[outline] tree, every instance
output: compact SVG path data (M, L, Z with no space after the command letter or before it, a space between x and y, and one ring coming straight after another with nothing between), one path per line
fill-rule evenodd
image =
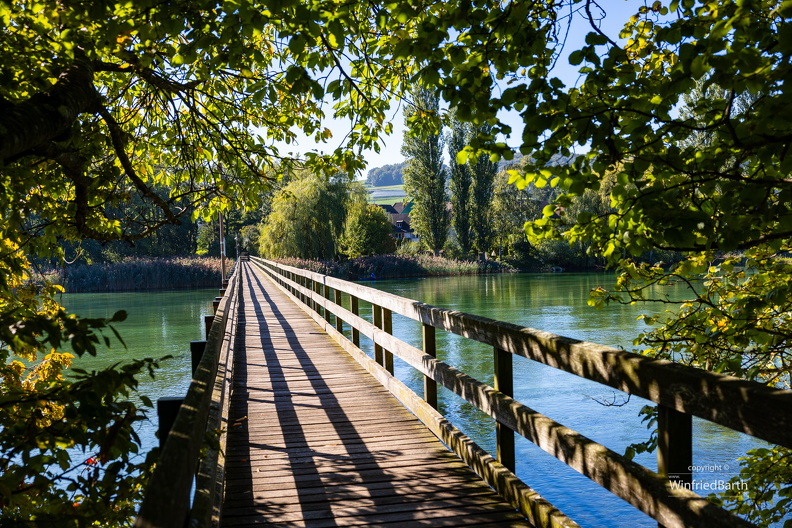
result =
M470 166L472 186L471 191L471 204L470 208L472 240L473 245L478 251L480 260L486 260L486 253L490 250L495 234L492 221L492 206L494 186L494 181L499 166L486 155L480 155ZM490 125L484 125L472 130L470 141L476 143L482 139L489 140Z
M782 257L792 249L790 159L792 92L788 82L792 41L788 37L792 6L776 0L733 2L659 0L640 6L618 34L606 34L596 17L604 10L594 1L520 2L354 3L283 1L275 11L268 3L164 2L36 2L17 0L0 4L0 233L3 273L0 277L0 329L15 328L17 333L1 336L5 358L34 349L41 357L70 334L77 351L103 322L76 324L59 309L41 313L21 289L31 255L58 253L60 240L137 240L188 214L184 201L207 218L236 204L252 209L272 182L264 168L288 172L290 163L271 142L293 140L296 128L324 142L330 135L321 122L325 98L333 100L334 115L353 121L346 143L326 157L311 153L306 161L325 174L360 169L359 148L379 148L379 134L389 129L387 110L393 97L416 85L431 88L464 123L492 125L491 139L466 153L474 161L483 153L510 158L512 147L496 139L512 129L499 118L501 110L516 109L524 126L517 146L534 167L514 178L519 185L555 186L565 193L556 201L564 207L587 189L597 190L609 169L616 172L607 214L580 213L571 229L557 230L551 215L532 225L531 235L585 240L624 272L619 286L625 294L647 296L644 286L674 277L692 284L691 300L703 309L670 331L686 338L649 348L647 353L689 357L707 366L774 384L789 377L789 333L785 325L784 286L791 274ZM581 69L578 84L569 86L552 74L565 21L578 15L592 29L567 60ZM688 259L671 269L642 266L631 259L649 249L687 252ZM709 96L696 99L688 115L676 110L700 78ZM427 131L439 129L437 111L420 111L410 123ZM703 331L723 327L732 343L694 343ZM714 296L698 295L703 283L690 281L699 271L715 282ZM590 150L567 165L551 165L554 155L571 156L577 144ZM735 260L714 261L732 255L744 256L748 271L741 277ZM709 139L706 148L693 147L692 137L703 132ZM21 494L1 491L3 500L19 503ZM148 206L130 208L130 197L136 195ZM165 199L153 191L159 184L171 190ZM23 374L6 370L17 382ZM746 348L760 356L742 356Z
M391 102L373 92L393 92L411 67L394 76L379 75L377 61L367 61L367 72L355 61L341 63L342 48L366 33L346 36L348 29L374 25L364 10L308 8L296 0L272 13L265 3L219 4L212 2L37 2L14 0L0 3L0 265L0 328L0 357L3 374L0 445L12 447L0 455L3 462L0 500L5 520L49 515L40 505L69 505L70 513L60 510L51 515L64 523L83 520L122 524L134 505L128 494L139 488L146 472L131 471L133 482L112 475L136 446L127 424L143 417L138 408L115 404L133 387L127 377L109 393L97 389L110 413L94 413L105 422L92 439L80 432L80 400L67 380L37 377L37 372L56 371L49 349L70 345L76 354L93 351L109 321L77 319L56 308L40 310L51 302L57 290L27 288L28 269L33 258L63 258L66 247L117 242L139 243L167 224L177 225L200 214L207 220L234 207L254 208L274 181L268 166L287 173L292 160L278 152L273 143L293 140L298 130L325 142L331 134L320 123L324 93L338 100L337 115L355 118L354 133L329 156L309 155L305 161L326 172L353 171L362 167L356 148L378 148L377 133L390 127L381 116ZM61 480L28 457L40 451L48 463L68 464L67 446L76 442L85 450L103 449L95 475L102 476L76 509ZM74 440L49 440L46 422L18 420L26 401L52 402L74 426ZM11 468L20 455L40 477L29 481L31 473ZM105 430L118 431L113 445L100 439ZM98 373L74 389L104 382ZM350 82L344 64L353 69L358 81ZM361 79L377 80L369 86L359 85ZM22 436L16 425L28 425Z
M178 224L188 215L209 219L234 207L254 208L274 181L266 168L289 172L293 160L280 154L273 143L293 140L298 130L324 142L331 134L321 123L324 96L335 100L335 115L354 121L344 144L326 156L310 153L304 161L327 174L360 169L359 148L379 148L378 134L391 128L385 116L392 97L419 74L413 40L418 33L431 50L440 34L420 30L424 18L445 12L445 5L415 11L408 3L385 10L374 4L311 4L289 0L273 11L267 3L162 2L37 2L13 0L0 4L0 236L3 273L0 277L0 328L15 330L0 336L4 372L3 413L15 399L45 402L56 397L38 382L26 387L33 393L20 393L10 390L48 362L35 363L55 348L69 343L77 355L87 351L109 321L75 319L58 309L38 310L54 296L54 289L23 289L32 257L63 257L63 240L79 244L88 238L100 243L143 240L165 224ZM38 505L62 493L55 479L38 479L35 486L24 486L24 474L8 471L0 491L4 513L14 507L19 519L37 512ZM138 410L108 404L114 415L101 414L109 431L139 417ZM33 452L46 431L30 427L24 445L14 444L16 452ZM84 519L113 522L109 515L100 515L86 499L75 513L86 512ZM121 433L108 452L118 454L134 447L134 439ZM80 413L76 397L72 402L58 400L68 418ZM122 479L107 478L99 487L106 491L123 490ZM4 415L0 435L6 439L13 429L10 415ZM51 456L63 463L66 451L55 441ZM22 354L30 368L19 369L13 358ZM105 496L98 501L111 508L122 504ZM125 385L104 400L110 402L129 386ZM96 446L82 436L85 450ZM166 197L154 191L168 189ZM103 471L114 464L107 459Z
M663 318L645 318L656 327L639 339L645 354L676 360L780 387L789 387L792 364L789 359L792 338L788 324L790 270L784 256L792 249L792 188L790 180L790 125L785 116L792 94L782 79L791 72L788 57L792 49L785 37L792 11L781 2L767 1L736 4L672 2L670 8L660 2L641 8L621 32L623 46L593 24L585 47L569 55L572 64L583 64L581 85L546 99L525 116L526 123L552 118L556 122L525 131L523 153L534 157L535 167L521 183L553 183L566 192L558 201L565 206L588 189L598 190L610 169L615 175L609 194L610 210L603 213L579 212L575 226L562 233L549 216L529 227L534 236L562 236L572 241L586 241L621 271L615 291L596 290L591 303L645 301L668 302L662 287L671 282L687 285L688 294ZM757 483L744 493L727 493L726 502L762 526L779 520L786 514L784 498L792 492L788 477L792 463L791 450L776 448L754 452L740 477ZM638 257L648 250L683 252L685 259L671 266L642 264ZM569 166L546 167L550 153L569 154L574 143L590 145L589 153ZM676 111L687 95L696 91L681 112Z
M373 255L391 253L396 250L395 241L392 236L393 228L385 211L379 206L367 203L363 200L355 200L350 206L343 234L340 241L340 245L344 254L351 258Z
M451 223L456 234L456 238L463 256L467 257L473 248L471 217L471 187L472 181L471 166L457 162L457 154L467 146L469 138L469 127L453 117L450 122L451 131L449 136L448 147L450 163L450 198L452 209Z
M505 169L497 174L494 183L492 213L493 228L499 248L499 255L503 254L504 246L508 254L515 244L523 242L527 244L524 226L527 221L534 220L541 216L541 208L538 201L529 194L526 189L519 189L514 185L509 183L510 177Z
M403 179L402 172L404 165L402 162L397 164L391 164L370 169L367 178L366 183L372 186L377 187L396 185L400 185L403 184Z
M260 237L260 225L248 225L241 228L239 236L240 252L246 252L251 254L258 255L258 241Z
M260 227L259 252L266 258L282 258L291 257L317 259L335 259L339 251L338 242L343 232L350 194L350 182L342 177L327 179L320 175L305 171L299 175L274 196L271 212ZM358 193L363 193L362 188L356 186Z
M421 240L435 255L439 254L445 243L450 222L450 216L447 209L446 176L442 158L443 142L442 135L438 128L438 98L430 90L421 88L413 91L413 101L405 110L405 117L409 125L409 130L405 132L402 147L402 153L406 159L406 165L404 171L404 187L409 200L414 203L411 213L411 222Z

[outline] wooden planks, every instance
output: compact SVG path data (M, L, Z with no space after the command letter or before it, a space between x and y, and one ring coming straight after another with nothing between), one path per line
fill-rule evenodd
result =
M522 516L498 496L327 335L267 279L245 264L242 269L242 303L239 316L234 385L232 395L227 448L225 498L222 514L222 526L234 527L261 525L309 527L340 526L529 526Z

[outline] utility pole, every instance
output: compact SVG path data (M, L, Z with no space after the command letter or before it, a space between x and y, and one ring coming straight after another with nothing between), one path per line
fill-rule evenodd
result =
M219 223L220 241L221 270L222 275L221 280L221 284L226 278L226 265L225 260L226 254L225 241L223 219L223 215L220 211L218 214Z

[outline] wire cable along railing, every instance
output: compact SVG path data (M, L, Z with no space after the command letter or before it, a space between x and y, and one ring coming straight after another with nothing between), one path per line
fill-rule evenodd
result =
M515 475L514 432L522 436L667 527L734 527L754 525L706 500L673 480L689 482L692 462L692 419L693 415L777 445L792 447L792 392L731 377L486 318L440 308L339 279L253 257L252 261L269 275L285 293L298 302L337 341L472 468L536 526L577 526ZM658 405L658 472L650 470L513 399L512 359L515 354L651 401ZM437 411L437 384L445 387L496 420L497 458L492 458ZM435 335L438 328L493 347L494 386L490 386L437 359ZM392 318L395 313L422 323L423 349L416 348L392 335ZM392 374L394 355L424 375L424 396L418 396ZM369 358L360 348L361 334L374 342L374 359ZM360 300L372 304L372 322L359 317Z

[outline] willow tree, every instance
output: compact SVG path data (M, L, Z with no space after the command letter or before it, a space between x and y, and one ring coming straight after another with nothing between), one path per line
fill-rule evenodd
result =
M410 127L405 132L401 150L406 160L403 172L405 194L414 205L411 211L411 222L422 243L438 256L446 241L451 218L447 208L446 172L443 162L443 135L437 126L438 114L438 96L430 90L420 88L412 92L412 101L405 109L405 117Z
M357 189L359 194L363 191L343 177L326 178L320 175L307 172L297 176L273 197L271 212L260 226L259 253L266 258L282 258L335 259L339 252L339 242L343 233L353 187Z

